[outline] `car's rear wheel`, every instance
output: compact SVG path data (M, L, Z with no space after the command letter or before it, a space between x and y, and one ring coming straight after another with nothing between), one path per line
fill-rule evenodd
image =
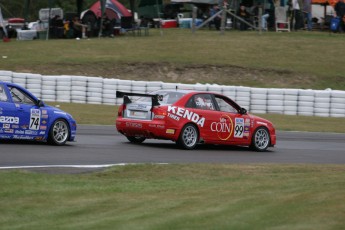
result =
M61 119L59 119L55 121L54 122L50 129L48 137L48 143L52 144L53 145L64 145L67 141L69 137L70 129L68 124L65 120Z
M130 136L126 136L128 140L132 143L134 143L139 144L146 140L146 138L144 137Z
M196 126L192 124L188 124L184 126L181 132L178 140L177 143L182 148L190 150L190 149L194 149L198 142L199 138L199 134L198 130Z
M270 144L270 138L269 131L264 127L260 127L256 129L252 137L252 142L250 147L254 150L261 152L266 151Z

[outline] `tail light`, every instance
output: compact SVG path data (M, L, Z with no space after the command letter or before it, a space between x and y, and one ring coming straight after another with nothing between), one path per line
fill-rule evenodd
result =
M123 113L123 112L126 108L126 105L121 105L120 107L119 105L118 112L118 117L122 117Z
M160 107L154 107L150 109L152 110L150 111L154 114L154 118L159 119L164 119L167 114L167 113L166 109L164 109Z

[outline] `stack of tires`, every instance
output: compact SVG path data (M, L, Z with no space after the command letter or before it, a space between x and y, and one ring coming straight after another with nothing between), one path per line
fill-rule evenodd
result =
M217 85L207 85L207 91L216 93L221 94L222 94L223 90L223 88L221 86Z
M154 81L149 82L147 83L147 87L146 92L148 93L154 91L156 91L162 89L162 82Z
M314 106L315 94L313 90L299 90L298 100L298 104L297 113L299 115L309 116L313 116L314 114Z
M118 80L117 85L118 83L117 88L117 90L123 92L131 92L132 81L130 80ZM118 105L123 103L123 98L116 98L116 104L118 104Z
M71 91L72 81L71 83L72 77L70 76L57 76L56 81L56 101L61 102L70 103L71 101Z
M314 103L314 116L329 117L330 115L330 103L331 91L321 90L317 90L313 92L315 93Z
M58 76L42 76L42 84L41 89L42 87L41 95L41 99L44 101L52 101L50 102L56 101L56 80Z
M227 96L228 97L233 100L235 100L236 96L236 87L234 86L222 86L223 95Z
M343 91L333 90L332 92L331 90L330 107L330 116L333 117L345 117L345 91Z
M1 71L0 69L0 81L8 82L12 82L12 72L10 71Z
M26 73L13 73L12 78L12 82L19 85L23 87L26 87Z
M298 95L299 89L284 89L284 114L289 115L297 115Z
M280 89L268 89L267 94L267 111L268 113L279 114L283 114L284 108L284 91Z
M87 86L87 103L90 104L102 104L102 100L103 82L103 78L97 77L88 77Z
M147 84L150 84L150 82L140 81L132 81L131 90L132 93L139 93L143 94L147 92Z
M202 84L195 84L194 86L193 84L193 89L197 91L207 91L208 87L206 85Z
M242 107L248 110L249 112L250 108L251 93L251 89L250 87L246 87L238 86L236 90L236 97L235 101Z
M118 79L103 79L103 90L102 92L103 104L112 105L118 104L117 103L116 94L118 83Z
M88 78L83 76L73 76L71 82L72 83L71 90L71 102L74 103L86 103L86 99L87 85Z
M26 83L26 88L34 95L38 98L41 98L42 82L42 76L39 74L27 74Z
M267 89L263 88L251 88L251 100L250 111L251 113L255 113L264 114L268 112L266 110L267 106Z

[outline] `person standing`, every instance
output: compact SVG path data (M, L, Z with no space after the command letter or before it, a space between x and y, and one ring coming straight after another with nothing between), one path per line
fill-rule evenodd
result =
M337 17L341 18L340 19L339 32L344 32L344 24L345 24L344 22L345 18L344 20L345 12L345 4L344 0L339 0L334 7L335 12L334 16Z
M312 30L312 17L311 0L304 0L303 8L303 12L304 16L307 26L307 30L310 31Z
M301 9L303 9L303 4L301 0L292 0L291 4L292 10L292 15L290 24L293 25L294 30L298 30L302 28L304 28L303 17Z

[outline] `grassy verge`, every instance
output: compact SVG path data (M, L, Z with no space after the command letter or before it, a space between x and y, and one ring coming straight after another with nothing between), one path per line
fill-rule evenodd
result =
M271 121L275 126L277 130L292 131L300 131L323 132L331 132L344 133L345 125L344 118L317 117L301 116L296 116L273 114L256 114L259 116L267 119ZM58 105L61 109L72 114L79 124L88 124L111 125L115 125L115 120L117 116L117 106L105 105L77 104L60 103L57 102L53 103L48 103L53 106Z
M304 32L280 33L271 32L267 33L228 31L223 35L213 30L202 30L192 34L190 30L176 29L165 29L162 36L159 30L152 29L149 36L143 37L121 36L114 39L99 39L83 40L65 39L45 41L41 40L27 42L19 41L14 41L7 43L0 43L1 55L8 58L0 60L0 69L21 72L30 72L44 74L64 74L121 78L127 72L131 72L137 80L148 80L153 74L144 70L159 66L163 67L154 70L166 73L153 77L163 81L173 81L172 72L164 72L164 68L173 65L173 74L180 75L184 66L189 66L195 71L203 67L202 72L209 72L210 76L196 72L196 76L191 74L177 81L193 83L193 82L244 85L249 86L323 89L328 88L345 90L345 79L343 74L345 70L344 60L339 55L339 47L343 46L343 35L316 32L308 33ZM212 72L225 67L234 67L224 72ZM121 72L123 62L132 67ZM147 63L146 68L140 69L137 63Z
M0 229L68 229L254 229L342 229L345 223L344 216L345 205L343 201L345 186L345 166L334 166L286 165L282 166L268 165L214 165L137 165L113 168L101 173L74 175L52 175L21 172L0 172L1 217Z

